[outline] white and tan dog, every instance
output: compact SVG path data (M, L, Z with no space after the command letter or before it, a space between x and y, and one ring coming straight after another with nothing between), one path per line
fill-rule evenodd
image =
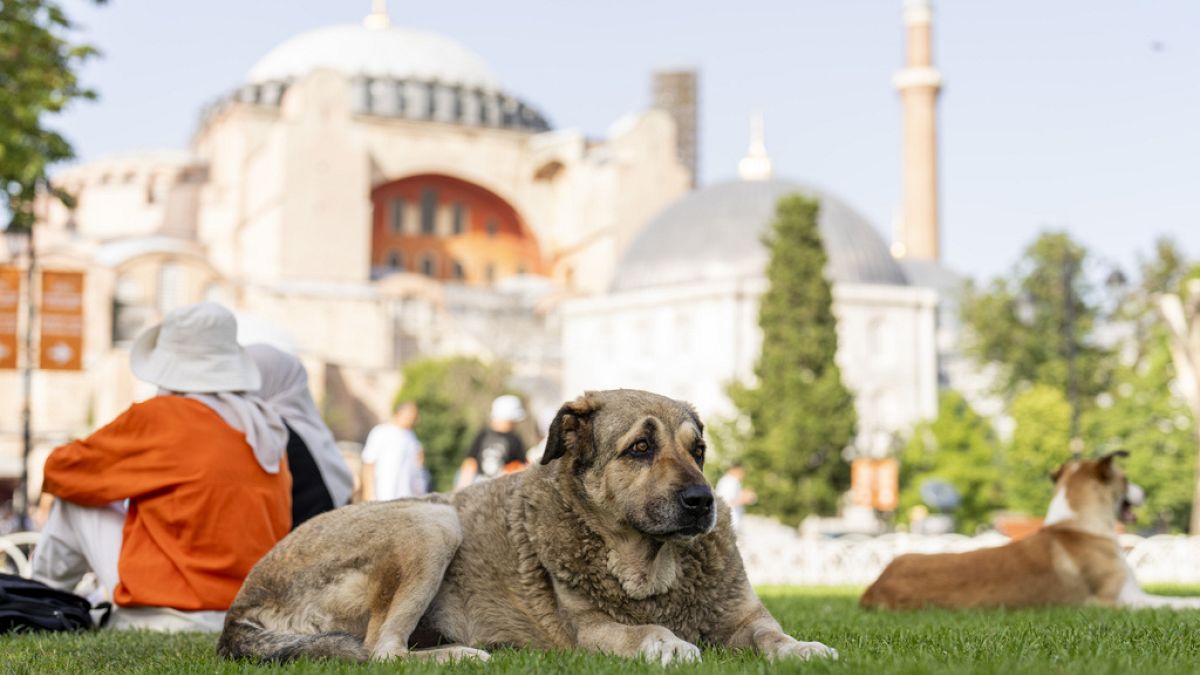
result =
M955 554L908 554L896 558L862 596L860 603L865 608L914 609L925 607L962 608L1094 605L1131 608L1162 607L1200 609L1200 599L1148 595L1140 588L1119 547L1115 529L1117 518L1131 518L1131 508L1141 503L1142 493L1112 461L1128 454L1122 451L1094 460L1072 461L1059 468L1053 475L1057 488L1043 526L1035 535L1002 546Z

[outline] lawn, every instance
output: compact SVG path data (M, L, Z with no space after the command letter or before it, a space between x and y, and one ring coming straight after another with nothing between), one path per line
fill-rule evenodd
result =
M755 655L707 648L699 665L671 668L674 672L717 673L758 673L777 672L890 674L895 673L1126 673L1162 675L1200 672L1200 612L1172 612L1164 610L1120 611L1099 608L976 612L929 611L903 614L865 612L857 608L855 590L763 588L763 598L790 634L836 646L843 656L839 662L771 664ZM266 671L266 667L219 661L213 653L214 636L100 633L84 635L27 635L0 637L0 673L67 673L124 672L225 673ZM488 664L473 663L454 665L453 672L506 673L655 673L662 668L610 657L572 653L541 653L523 650L498 650ZM425 664L353 666L302 661L289 669L299 673L444 672L451 669ZM1200 589L1154 589L1161 593L1200 594Z

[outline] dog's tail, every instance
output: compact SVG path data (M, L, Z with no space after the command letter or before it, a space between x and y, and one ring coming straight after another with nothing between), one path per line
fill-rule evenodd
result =
M236 618L226 622L217 645L217 655L230 659L248 659L283 662L302 657L317 659L332 659L356 662L366 662L369 658L369 653L362 641L349 633L335 632L312 634L289 633L271 630L248 618Z

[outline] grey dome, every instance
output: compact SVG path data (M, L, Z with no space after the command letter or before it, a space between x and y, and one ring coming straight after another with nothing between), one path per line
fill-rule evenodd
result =
M612 290L626 290L666 285L761 275L765 270L769 254L761 239L773 218L779 198L796 193L820 200L818 223L828 258L827 276L832 282L893 285L907 285L907 278L878 233L865 218L839 198L814 187L784 180L773 179L761 181L730 181L703 188L686 195L653 218L632 241L616 271Z

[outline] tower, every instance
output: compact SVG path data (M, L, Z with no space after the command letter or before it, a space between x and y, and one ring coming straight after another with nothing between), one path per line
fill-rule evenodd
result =
M653 76L653 106L667 112L674 119L676 127L676 147L679 160L690 171L692 188L696 185L698 168L697 147L698 119L697 92L698 76L696 70L665 70L655 72Z
M766 180L771 178L773 169L771 161L766 151L763 124L763 117L761 113L756 112L751 115L750 122L750 140L746 156L738 162L738 176L743 180Z
M903 119L903 201L899 240L894 251L897 257L935 261L939 259L940 239L938 205L936 107L942 81L941 74L933 67L931 29L932 12L931 0L905 0L903 14L907 41L905 67L894 77L894 84L900 94Z

